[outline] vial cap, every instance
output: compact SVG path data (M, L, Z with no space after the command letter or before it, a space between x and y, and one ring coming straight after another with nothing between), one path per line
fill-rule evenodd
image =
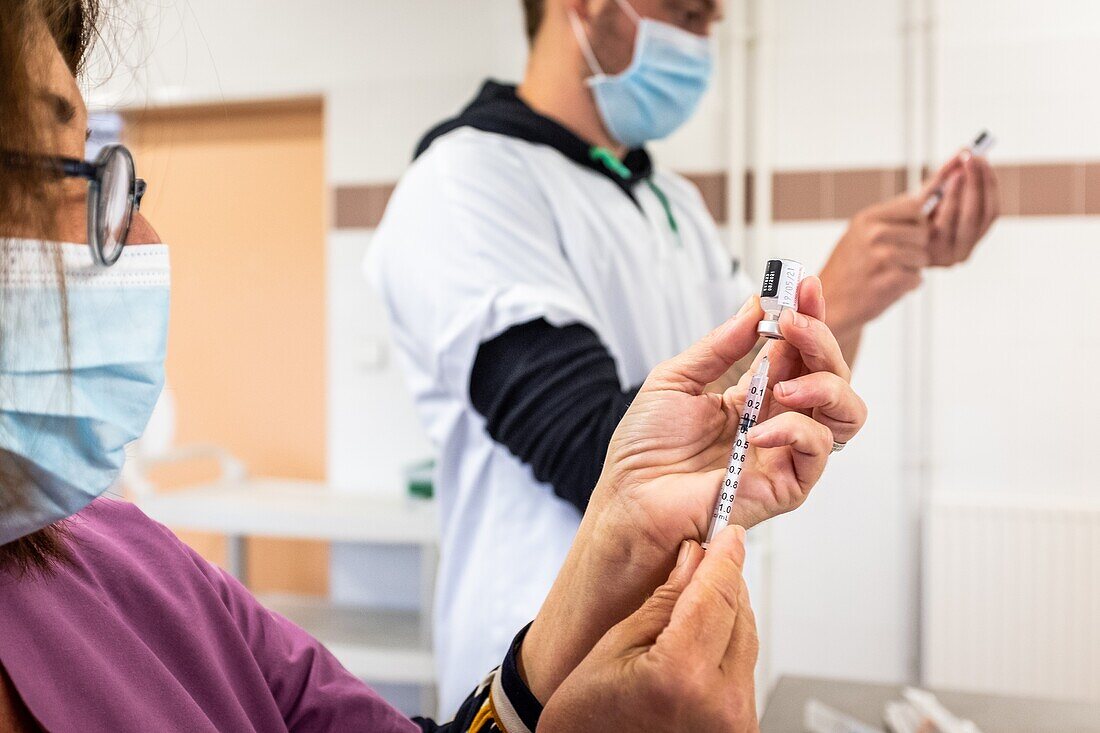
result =
M762 336L769 339L783 339L780 329L778 321L770 320L763 320L758 323L758 335Z

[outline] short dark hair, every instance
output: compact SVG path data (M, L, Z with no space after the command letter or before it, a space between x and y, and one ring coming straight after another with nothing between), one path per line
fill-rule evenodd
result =
M525 26L528 40L531 44L537 35L542 23L545 10L545 0L522 0L525 19Z

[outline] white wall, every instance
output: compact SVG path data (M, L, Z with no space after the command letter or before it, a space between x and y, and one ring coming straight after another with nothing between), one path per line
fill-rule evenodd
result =
M999 133L998 156L1011 161L1100 159L1100 97L1095 92L1094 76L1100 64L1100 4L1083 0L1055 0L1039 3L1028 0L968 0L964 2L938 1L943 33L940 67L941 111L938 122L940 150L943 155L976 130L986 125Z
M929 399L933 459L923 491L982 491L1095 495L1100 456L1091 446L1089 417L1100 396L1086 374L1100 343L1094 323L1100 295L1089 283L1099 263L1100 218L1003 219L967 266L929 274L924 306L909 300L869 329L856 371L856 383L872 410L867 428L849 450L837 458L806 508L776 521L773 670L888 680L906 679L916 655L916 497L906 493L906 472L915 447L902 441L913 422L902 410L907 398ZM1008 162L1100 159L1100 97L1090 91L1093 70L1100 68L1100 5L1082 0L1025 1L967 0L935 3L941 40L936 46L935 159L944 158L984 127L999 138L993 159ZM779 0L777 13L775 162L781 170L905 165L902 2ZM766 252L814 259L842 228L840 224L776 224ZM931 337L929 395L907 393L906 364L907 308L926 314ZM1023 468L1023 456L1037 458L1031 468ZM1053 382L1045 391L1038 386L1044 376Z
M101 106L317 94L325 95L328 177L332 184L392 181L402 172L419 133L463 104L483 77L515 78L522 70L524 51L517 0L267 1L166 0L143 10L144 39L134 40L115 80L91 92ZM926 489L1091 493L1100 453L1090 449L1089 409L1100 396L1088 377L1100 340L1089 324L1100 298L1088 280L1099 264L1100 219L1003 220L969 266L929 278L934 462ZM855 379L871 408L869 427L833 465L805 509L776 521L773 670L896 681L907 676L916 651L915 498L905 492L907 368L907 303L868 330ZM1093 71L1100 68L1100 4L1086 0L938 0L941 36L937 51L936 158L944 157L984 126L1000 139L994 158L1010 161L1100 159L1100 96L1094 92ZM903 8L901 0L773 0L776 4L773 159L779 170L904 165ZM431 452L412 414L378 308L360 275L359 262L371 232L346 229L329 236L329 478L348 489L400 492L402 466ZM727 115L728 68L698 117L674 138L653 147L663 164L688 171L720 171L728 158ZM415 602L399 589L413 559L376 561L342 547L334 559L334 592L339 598L382 598L400 606ZM760 254L801 257L811 267L822 263L844 222L775 225ZM1026 431L1032 431L1041 462L1025 471L1017 465ZM1055 382L1046 394L1036 392L1041 374ZM127 74L142 59L148 72Z

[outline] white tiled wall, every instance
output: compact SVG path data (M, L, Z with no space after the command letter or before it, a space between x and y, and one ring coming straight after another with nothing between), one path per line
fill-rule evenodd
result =
M917 307L906 302L868 330L854 380L872 410L866 431L834 463L806 508L776 522L773 670L888 680L905 678L915 654L916 555L914 497L907 494L905 466L915 455L902 437L911 434L911 416L903 413L906 398L929 399L933 456L927 489L1096 495L1097 452L1090 450L1090 416L1100 396L1086 375L1100 345L1094 322L1100 299L1089 278L1099 265L1100 222L1094 217L1002 220L967 266L931 274L925 294L930 334L930 395L906 393L906 340L914 338L901 309ZM999 138L993 159L1007 162L1100 159L1100 96L1091 92L1093 71L1100 67L1098 5L1080 0L935 2L942 35L937 52L935 144L941 158L986 126ZM786 169L899 165L904 163L901 20L903 3L782 1L778 4L780 29L776 50L776 165ZM826 225L780 224L765 248L772 254L809 255L838 232ZM1039 387L1045 375L1053 386Z
M1100 270L1100 218L1058 218L1003 221L972 261L958 271L938 273L931 283L934 356L932 410L936 417L933 445L935 488L945 490L967 489L999 492L1098 496L1100 453L1095 450L1094 418L1100 403L1100 385L1089 376L1100 355L1100 330L1097 326L1100 298L1093 274Z
M1100 62L1100 5L1080 0L1058 0L1036 4L1017 0L1010 2L942 3L943 41L939 58L941 99L938 127L941 154L945 154L983 126L996 131L1000 139L998 156L1011 161L1100 159L1100 95L1095 94L1093 79ZM988 16L984 23L980 18L983 10Z
M772 154L776 168L793 170L806 169L869 167L900 163L904 160L902 11L900 3L857 0L824 3L807 0L781 0L775 3L774 87L770 90L776 114Z

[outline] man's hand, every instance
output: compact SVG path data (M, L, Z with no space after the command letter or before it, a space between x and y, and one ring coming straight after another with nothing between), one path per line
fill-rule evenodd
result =
M716 395L705 388L751 350L757 341L756 327L763 314L755 297L739 314L684 352L654 368L612 438L604 469L567 559L524 644L529 654L528 681L535 696L545 701L610 627L634 612L667 576L682 540L704 538L730 455L739 416L736 389ZM780 325L788 341L772 346L777 377L800 386L796 393L772 397L778 404L756 428L757 443L746 464L733 521L751 524L800 506L824 469L834 439L847 442L863 425L866 407L848 384L849 372L835 340L820 319L824 311L820 282L811 276L801 284L800 299L807 313L803 322L786 313Z
M844 348L845 355L850 359L854 354L862 328L868 322L878 316L904 295L918 287L922 281L921 270L930 264L929 246L932 227L920 212L924 199L906 194L872 206L856 214L822 270L821 279L830 307L829 325Z
M754 696L754 669L759 644L744 578L744 529L733 526L719 534L705 554L697 543L686 542L668 580L633 614L610 630L550 698L540 719L539 731L579 733L610 731L710 731L749 732L758 730Z
M839 340L848 363L853 361L863 326L922 283L921 269L931 266L947 267L965 261L1000 214L1000 194L995 174L985 159L973 156L964 150L945 164L916 196L905 194L863 210L855 216L822 271L821 277L830 306L829 324ZM925 203L936 190L942 190L942 199L928 220L921 212Z
M927 197L940 186L943 190L943 199L931 215L932 228L929 249L929 265L947 267L966 261L979 241L989 230L1000 214L1000 195L997 179L987 160L973 156L964 150L945 165L925 187L922 196Z

